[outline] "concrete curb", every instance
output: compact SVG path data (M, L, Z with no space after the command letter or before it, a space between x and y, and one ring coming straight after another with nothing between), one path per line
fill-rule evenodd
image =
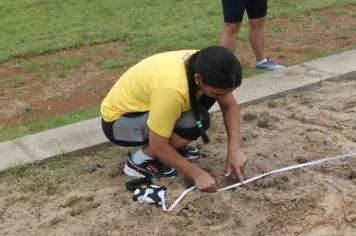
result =
M266 73L244 80L240 88L235 91L234 95L241 106L244 106L260 102L270 98L298 91L313 86L315 86L326 80L331 80L352 78L356 78L356 49L339 54L319 59L296 66L289 67L283 70ZM92 119L49 130L22 137L12 140L0 143L0 171L15 165L37 161L41 161L63 153L82 153L90 151L101 146L109 144L101 129L101 117ZM220 110L217 104L212 107L210 111L213 112Z

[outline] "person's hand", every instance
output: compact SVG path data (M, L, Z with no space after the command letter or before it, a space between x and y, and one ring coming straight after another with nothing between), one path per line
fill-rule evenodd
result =
M244 171L244 167L246 163L247 158L246 157L242 152L241 150L237 150L237 151L230 153L228 153L228 155L226 165L226 172L225 177L227 177L231 176L232 172L234 171L236 174L242 185L243 183L244 185L244 180L243 175Z
M217 187L216 182L207 172L203 171L201 171L194 179L195 185L198 190L205 192L215 192L217 191Z

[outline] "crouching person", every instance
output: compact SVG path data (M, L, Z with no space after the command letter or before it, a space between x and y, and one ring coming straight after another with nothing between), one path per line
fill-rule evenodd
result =
M240 134L240 118L239 109L232 93L234 89L241 85L242 77L242 71L239 61L231 51L219 46L212 46L199 50L186 50L166 52L154 55L143 60L126 71L111 89L101 104L102 128L106 137L113 143L124 147L141 146L141 148L129 156L123 171L129 176L158 178L175 176L177 170L192 178L197 188L202 191L209 192L217 192L217 184L210 174L187 160L198 156L200 151L187 144L201 136L205 144L210 141L206 133L210 123L209 108L217 101L221 108L228 137L228 145L225 176L230 176L232 172L236 173L241 182L243 181L243 169L247 159L240 148L239 142Z

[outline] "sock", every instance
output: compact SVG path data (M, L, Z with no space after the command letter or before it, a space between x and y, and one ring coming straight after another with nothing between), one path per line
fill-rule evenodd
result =
M137 150L135 153L134 153L132 157L132 161L136 164L141 164L145 161L147 160L151 160L155 159L143 153L142 149Z
M265 57L263 60L257 62L256 64L261 64L268 61L267 60Z

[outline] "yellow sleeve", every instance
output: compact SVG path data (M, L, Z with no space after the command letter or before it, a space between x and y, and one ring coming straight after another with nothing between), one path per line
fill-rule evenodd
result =
M182 108L181 107L182 99L180 95L176 90L170 89L159 88L157 89L153 89L151 97L150 108L147 124L150 129L156 133L164 137L170 137L176 122L181 115Z

